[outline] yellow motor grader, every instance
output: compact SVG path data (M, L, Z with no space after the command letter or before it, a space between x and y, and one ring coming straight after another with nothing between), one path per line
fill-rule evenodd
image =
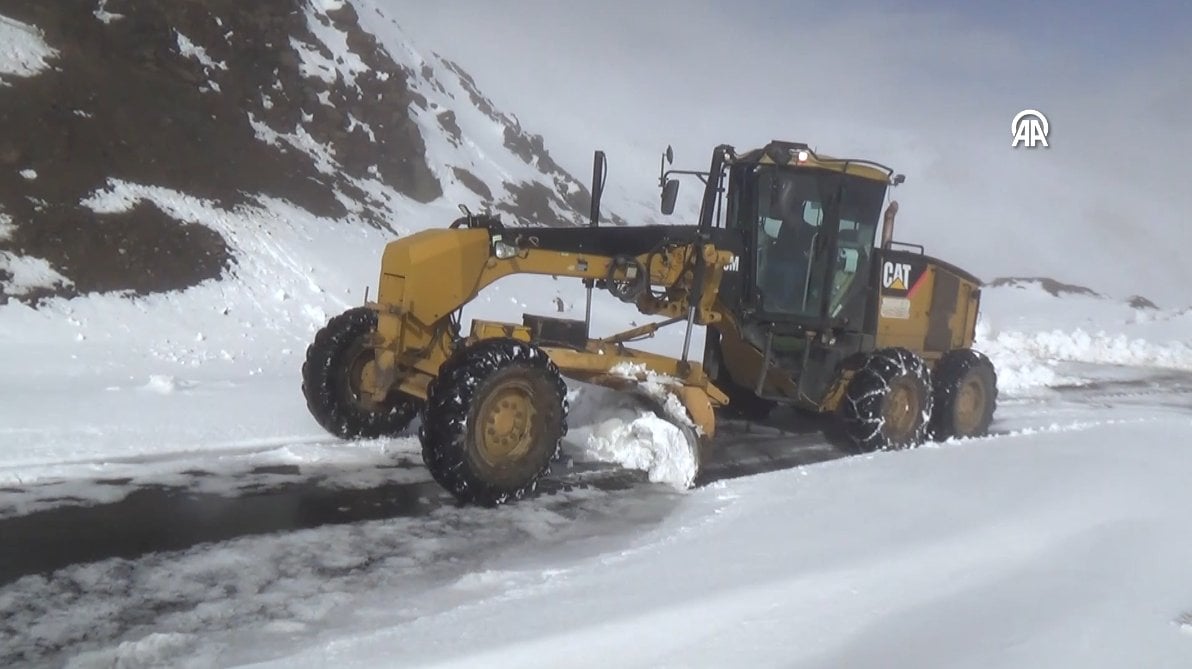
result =
M462 502L492 505L524 497L548 469L567 430L566 378L631 391L645 372L665 381L687 415L667 418L686 427L696 455L713 442L717 412L761 420L776 404L836 415L856 452L909 447L926 440L979 435L989 429L996 402L996 374L988 358L972 349L981 285L972 274L892 239L896 201L882 213L888 190L905 179L877 162L821 156L805 144L777 141L743 154L724 144L714 149L708 171L670 169L673 151L664 153L660 177L662 213L673 214L681 175L698 177L704 184L700 213L695 225L598 226L606 162L597 151L592 186L591 227L505 227L497 216L467 213L446 228L421 231L389 243L384 251L376 300L331 318L307 350L302 387L312 416L331 433L346 439L400 434L419 413L423 460L435 479ZM523 314L522 322L473 321L464 333L460 311L487 286L507 275L528 273L580 279L588 286L588 310L584 321ZM602 338L590 337L592 287L606 291L658 320ZM628 346L671 324L685 327L682 349L667 357ZM701 360L691 359L692 330L707 326Z

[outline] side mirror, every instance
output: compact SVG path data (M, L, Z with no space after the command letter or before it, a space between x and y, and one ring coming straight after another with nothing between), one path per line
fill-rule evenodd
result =
M661 200L661 212L665 215L669 215L673 213L677 198L680 182L674 179L671 179L666 181L662 191Z
M672 146L668 145L660 160L659 183L660 187L666 187L667 166L673 163L673 151Z

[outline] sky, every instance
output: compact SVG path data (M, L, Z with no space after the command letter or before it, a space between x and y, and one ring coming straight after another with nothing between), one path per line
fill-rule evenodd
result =
M1007 275L1043 275L1086 285L1112 296L1145 295L1165 306L1192 306L1192 265L1184 257L1192 242L1192 172L1185 167L1192 143L1192 10L1177 3L996 3L800 3L777 0L560 3L547 0L517 0L512 2L380 0L422 52L435 51L462 64L500 108L516 115L528 130L542 135L555 158L583 180L590 175L591 151L598 148L608 152L610 191L640 201L657 202L658 155L673 143L678 167L705 168L713 145L725 142L744 150L776 138L806 142L831 155L869 158L892 166L908 178L892 195L901 203L897 238L926 244L928 252L964 266L986 279ZM1048 148L1011 148L1011 118L1026 107L1044 111L1051 124ZM685 184L684 197L694 197L697 184Z

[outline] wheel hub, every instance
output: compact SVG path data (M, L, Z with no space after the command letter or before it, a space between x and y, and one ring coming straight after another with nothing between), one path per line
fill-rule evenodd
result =
M982 418L985 404L985 390L977 378L970 378L963 383L958 390L955 405L955 422L957 435L968 436L975 432Z
M477 432L477 443L481 457L490 465L499 466L525 455L530 449L534 437L533 420L535 413L530 385L521 380L510 380L497 388L485 399L476 415L480 422Z
M374 352L368 348L360 346L349 352L350 363L347 369L347 386L346 390L350 400L359 407L367 411L374 410L379 406L370 393L365 392L365 388L375 387L374 380L376 368Z
M885 399L883 410L885 434L897 440L908 436L912 431L921 411L918 398L913 387L906 380L898 380L891 384L890 389Z

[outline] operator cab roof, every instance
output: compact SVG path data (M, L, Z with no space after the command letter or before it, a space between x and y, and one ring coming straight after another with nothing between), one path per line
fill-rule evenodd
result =
M877 162L861 159L842 159L815 153L810 147L802 143L773 140L764 147L744 152L733 159L733 164L791 165L801 167L810 167L840 172L890 184L902 183L902 175L895 175L892 169Z

